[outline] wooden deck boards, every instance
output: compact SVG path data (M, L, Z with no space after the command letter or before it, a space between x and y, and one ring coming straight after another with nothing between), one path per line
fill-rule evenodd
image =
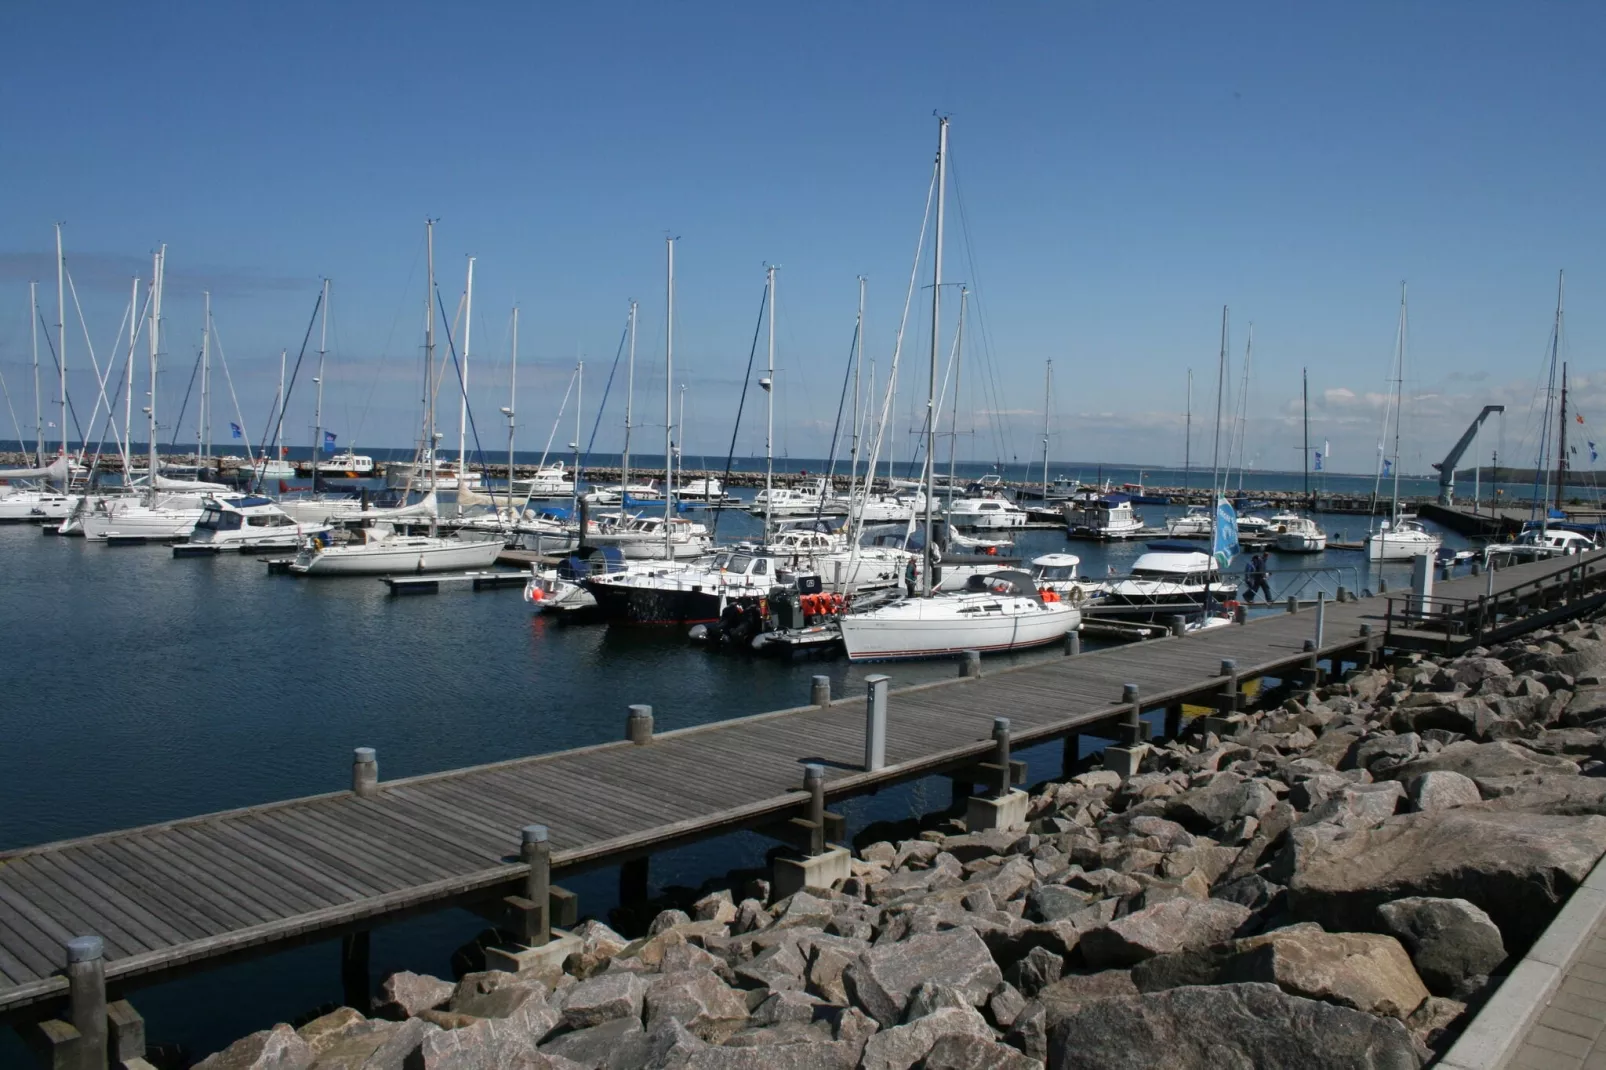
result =
M550 826L556 867L603 863L624 853L786 814L800 804L803 761L826 763L828 791L841 796L988 756L993 716L1008 716L1021 745L1121 715L1122 686L1134 682L1147 709L1219 691L1221 659L1234 658L1241 680L1301 668L1316 616L1309 610L1259 618L1250 624L1013 668L891 692L887 768L874 774L862 772L864 717L862 697L666 732L645 747L616 742L383 783L373 799L334 793L0 853L0 1011L26 1006L62 992L63 942L90 931L106 938L110 978L154 977L170 967L492 889L522 876L516 860L521 825L538 822ZM1361 624L1370 622L1381 637L1385 602L1376 598L1325 607L1323 656L1359 649ZM1495 575L1496 592L1578 564L1576 559L1513 567ZM1435 595L1466 598L1485 593L1485 578L1439 582Z

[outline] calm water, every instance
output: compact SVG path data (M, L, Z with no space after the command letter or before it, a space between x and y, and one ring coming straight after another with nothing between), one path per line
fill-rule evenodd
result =
M651 703L660 730L805 702L812 673L829 673L835 694L861 694L865 674L889 670L896 686L952 675L948 662L851 668L844 660L790 664L705 654L688 647L681 631L559 626L531 614L516 590L392 599L374 578L310 580L270 575L253 556L174 560L165 547L112 547L41 535L33 526L0 527L0 626L6 665L0 720L0 849L347 787L352 747L375 746L386 779L620 738L628 704ZM154 1038L183 1042L199 1057L240 1035L340 997L336 949L326 942L133 993ZM449 911L376 931L375 971L406 967L446 974L449 951L483 927L472 915ZM771 842L742 834L654 859L653 886L695 885L734 866L758 865ZM925 812L946 802L946 782L893 789L846 807L853 825ZM1020 540L1024 555L1067 549L1082 556L1085 574L1126 570L1142 546L1068 543L1058 531L1033 531ZM564 881L581 893L583 912L604 915L616 902L614 875L604 872ZM1358 553L1333 551L1319 558L1283 559L1294 566L1365 566ZM8 1032L0 1035L0 1066L24 1065L22 1051ZM755 521L727 512L721 522L721 537L753 532ZM1358 538L1365 518L1328 517L1323 526ZM1057 751L1031 755L1034 777L1057 770ZM1340 582L1375 588L1363 570ZM1151 525L1176 510L1141 509ZM1408 568L1390 568L1390 586L1406 582ZM978 712L978 736L985 736L990 710Z

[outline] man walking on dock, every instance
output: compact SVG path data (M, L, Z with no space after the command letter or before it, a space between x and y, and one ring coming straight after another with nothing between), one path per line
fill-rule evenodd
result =
M1247 582L1245 597L1245 602L1253 602L1257 590L1262 594L1269 604L1273 599L1267 578L1269 573L1267 555L1262 552L1252 555L1246 567L1245 573Z

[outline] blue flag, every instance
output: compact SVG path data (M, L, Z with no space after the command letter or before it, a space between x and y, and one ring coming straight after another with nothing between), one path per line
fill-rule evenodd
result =
M324 437L324 451L327 453L334 453L336 446L336 434L332 432L325 432Z
M243 430L239 424L232 422L231 421L230 426L232 438L237 439L243 439Z
M1598 460L1598 455L1595 443L1591 440L1588 444L1590 452L1590 458L1592 463Z
M1383 460L1382 475L1386 477L1392 474L1392 461L1386 458Z
M1234 508L1225 498L1217 498L1215 520L1213 527L1212 555L1216 566L1223 571L1228 569L1234 557L1240 550L1237 517Z
M1314 452L1314 463L1313 467L1315 471L1319 472L1323 471L1323 454L1320 450Z

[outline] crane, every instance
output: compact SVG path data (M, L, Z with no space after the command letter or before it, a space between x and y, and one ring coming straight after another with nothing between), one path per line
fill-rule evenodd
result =
M1486 405L1481 412L1472 422L1443 461L1431 465L1440 472L1438 504L1445 507L1453 506L1455 467L1474 439L1482 424L1491 414L1504 412L1504 405Z

